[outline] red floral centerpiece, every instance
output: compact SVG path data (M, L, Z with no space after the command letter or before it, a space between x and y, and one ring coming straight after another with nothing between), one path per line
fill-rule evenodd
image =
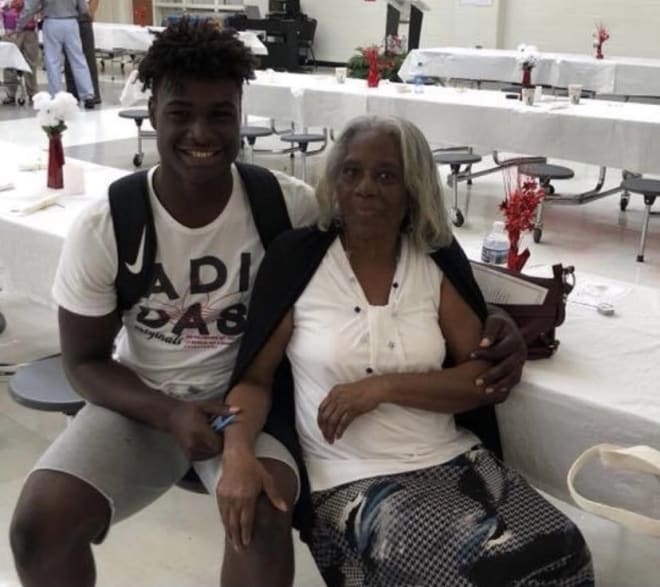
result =
M523 88L527 88L532 87L531 73L536 64L538 56L538 50L536 46L522 44L517 47L518 54L517 59L518 64L522 71L522 78L521 82Z
M49 138L49 152L47 186L50 188L59 189L63 188L63 174L64 156L62 144L62 133L67 128L65 121L69 120L78 114L78 102L71 93L59 92L53 97L47 92L39 92L33 98L34 107L37 112L37 120Z
M367 86L371 88L378 87L380 79L381 70L380 59L380 50L378 46L373 45L362 49L362 52L368 66L367 81Z
M507 232L510 245L507 260L507 268L520 272L531 254L528 248L519 253L519 244L522 234L527 231L531 231L534 227L537 208L541 203L545 195L544 190L537 185L536 181L527 177L523 178L515 171L515 180L513 179L514 173L505 175L505 192L506 196L500 207L505 217L505 228Z
M608 31L602 23L598 24L595 32L593 35L593 45L596 50L596 54L595 55L596 59L603 59L604 56L602 50L603 43L609 39L610 35Z

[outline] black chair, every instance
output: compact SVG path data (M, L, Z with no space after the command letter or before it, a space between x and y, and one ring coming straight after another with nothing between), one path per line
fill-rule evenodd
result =
M142 138L154 138L156 135L155 131L143 131L142 128L143 121L149 117L148 109L144 108L137 108L135 109L128 109L119 111L119 117L133 120L137 128L137 151L133 158L133 165L138 168L142 165L144 153L142 147Z
M551 184L551 180L562 180L574 178L574 171L567 167L558 165L543 163L532 163L519 166L519 170L521 174L538 179L540 185L547 196L551 195L555 193L555 188ZM533 239L535 243L539 243L542 237L543 225L543 211L545 203L543 200L537 209L535 225L533 232Z
M72 388L64 372L61 355L57 355L29 363L19 368L10 378L8 384L9 392L13 400L25 407L41 411L60 412L70 417L74 417L85 404L85 400ZM192 467L177 484L181 488L198 493L208 493Z
M472 165L481 161L482 157L470 152L442 151L438 151L433 154L434 161L438 164L450 166L449 182L453 187L452 221L455 226L459 227L463 225L467 216L469 205L469 190L466 199L465 214L460 210L458 202L458 180L461 175L469 173ZM465 170L461 171L462 164L466 166Z
M274 132L272 128L263 126L253 126L245 125L241 127L240 132L241 139L247 142L250 148L250 162L254 164L255 144L257 138L268 136L271 136Z
M317 19L311 18L306 18L300 21L300 26L298 32L298 48L301 59L300 65L308 65L310 55L311 55L313 66L316 67L316 61L313 46L316 31L318 22Z
M292 167L291 174L294 175L293 163L294 161L294 151L296 150L301 153L302 165L301 179L306 182L306 156L320 153L327 147L327 131L324 129L323 133L310 133L305 129L299 133L293 131L280 136L281 141L291 144L292 147L291 156ZM308 150L309 144L323 143L319 148L312 151Z
M642 228L639 249L637 257L638 262L644 262L645 245L648 231L648 224L651 213L651 208L654 203L656 198L660 195L660 180L648 179L640 177L626 178L622 183L622 187L627 191L643 195L645 207L642 223Z

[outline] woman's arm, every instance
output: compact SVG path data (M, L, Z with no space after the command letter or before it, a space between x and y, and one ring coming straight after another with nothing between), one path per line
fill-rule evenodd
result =
M283 358L293 330L293 312L291 309L281 321L257 355L238 384L229 391L225 400L226 404L231 394L231 405L240 410L234 422L224 430L225 435L223 458L231 456L234 451L242 452L246 450L252 451L256 438L263 427L271 405L271 386L274 373Z
M476 314L462 298L448 279L444 279L441 288L439 315L439 324L445 338L449 354L453 358L455 367L422 373L397 373L372 376L353 383L335 386L326 397L319 408L318 423L326 439L331 442L340 437L354 418L375 408L382 403L392 403L408 407L447 413L458 413L501 400L499 392L488 393L477 383L481 374L489 367L489 363L479 360L470 360L470 354L481 339L482 325Z
M230 390L232 405L241 409L235 421L224 430L223 468L221 478L216 490L216 498L227 537L238 551L250 545L257 500L261 494L265 493L273 506L282 511L286 511L287 505L273 479L255 456L254 447L255 440L263 426L271 405L271 391L273 375L282 359L293 329L292 311L290 309L255 358L237 385Z

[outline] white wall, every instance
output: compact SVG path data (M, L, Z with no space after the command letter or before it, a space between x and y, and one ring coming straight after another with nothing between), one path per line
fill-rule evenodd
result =
M375 2L366 2L362 0L301 0L301 10L311 18L317 18L318 24L314 44L316 60L338 62L346 62L354 53L356 47L383 43L385 34L386 12L386 2L379 0Z
M315 44L315 52L317 59L324 61L346 61L354 52L354 47L382 43L385 29L386 9L386 1L367 2L363 0L302 0L301 7L304 12L318 20L318 26ZM451 45L497 47L499 8L502 0L493 0L493 5L488 7L466 6L461 5L458 0L425 0L430 9L424 16L420 45L425 46ZM407 25L402 25L399 32L407 35Z
M98 10L96 16L96 20L100 22L123 23L133 23L132 12L132 0L100 0Z
M611 38L604 46L605 55L616 55L660 57L660 37L658 30L660 23L660 1L656 0L507 0L505 9L502 15L502 30L501 47L513 48L520 43L534 43L542 50L549 50L569 52L592 52L591 36L597 22L603 22L610 31Z

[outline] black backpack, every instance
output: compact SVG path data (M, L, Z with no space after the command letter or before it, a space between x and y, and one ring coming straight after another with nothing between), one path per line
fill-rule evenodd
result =
M149 199L147 170L126 176L114 182L109 186L109 200L118 254L118 270L115 280L118 308L121 313L129 309L148 291L154 277L157 243L153 215ZM280 184L274 175L268 170L262 167L237 162L236 165L246 190L251 210L260 238L265 250L276 236L292 227L290 221ZM143 252L142 268L138 273L131 272L127 265L135 262L140 250Z

